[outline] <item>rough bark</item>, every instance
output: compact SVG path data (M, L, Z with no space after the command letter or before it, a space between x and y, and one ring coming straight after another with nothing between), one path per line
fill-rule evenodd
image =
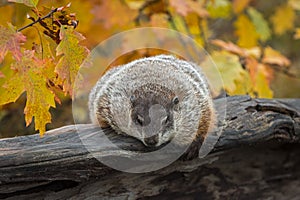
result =
M0 198L15 199L100 199L110 198L123 199L146 199L150 198L157 199L177 198L192 199L300 199L300 150L299 146L300 138L300 99L252 99L247 96L227 97L227 112L226 119L218 124L224 130L210 154L202 159L195 159L191 161L176 161L169 166L153 172L140 174L133 174L116 171L100 163L85 147L81 142L78 132L92 138L101 130L91 125L68 126L48 131L42 139L37 135L19 137L0 140ZM132 157L136 156L136 151L146 151L145 147L135 139L114 134L111 130L106 130L111 140L123 149L135 151L131 153L126 151L117 151L103 143L90 143L91 147L95 146L97 156L113 158L115 156ZM215 103L218 111L224 109L223 99L216 99ZM158 159L164 159L173 153L169 152Z

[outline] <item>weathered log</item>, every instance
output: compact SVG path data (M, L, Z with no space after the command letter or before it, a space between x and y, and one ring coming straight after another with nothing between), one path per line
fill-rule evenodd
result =
M138 152L147 150L141 143L132 138L116 135L112 130L107 130L110 139L125 151L118 151L104 143L92 143L83 145L80 138L82 133L87 138L93 138L102 130L92 125L86 125L68 126L48 131L42 139L37 135L25 136L0 140L0 198L15 199L62 199L71 198L75 199L98 198L113 198L124 199L149 198L160 199L176 197L190 199L266 199L300 199L300 167L300 99L252 99L247 96L227 97L227 112L226 119L219 124L223 131L210 154L203 159L195 159L191 161L177 161L169 166L153 172L138 174L133 174L116 171L98 161L94 156L104 158L118 156L126 158L136 157ZM218 110L222 110L222 98L215 101ZM168 152L159 159L163 159L173 153ZM90 145L88 149L94 149L93 153L87 150L85 145Z

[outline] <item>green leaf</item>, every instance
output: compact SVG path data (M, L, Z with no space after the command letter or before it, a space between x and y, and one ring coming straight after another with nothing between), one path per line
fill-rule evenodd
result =
M62 26L60 30L60 38L61 42L59 44L56 49L56 56L62 56L56 66L55 71L63 81L63 88L65 93L69 93L72 97L72 92L75 81L80 67L84 60L89 54L89 50L85 47L81 46L79 43L80 41L86 39L81 34L75 31L73 27L69 26Z
M7 0L10 2L21 3L27 6L32 7L36 7L39 1L40 0Z
M271 32L268 23L264 18L262 14L255 9L251 7L247 9L248 15L249 13L250 18L256 29L256 32L259 34L260 40L264 42L270 38L271 34Z
M249 95L253 97L255 97L254 93L253 92L253 85L251 81L251 79L249 73L242 73L242 79L239 79L235 80L235 83L236 87L234 91L232 91L232 94L237 95L245 95L245 94Z

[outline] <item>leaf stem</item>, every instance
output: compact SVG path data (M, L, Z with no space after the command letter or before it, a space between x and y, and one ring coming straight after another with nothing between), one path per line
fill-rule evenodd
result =
M48 14L43 17L39 17L38 19L27 25L23 27L21 27L21 28L16 31L19 32L27 28L32 26L37 23L38 23L43 20L47 18L51 17L52 14L56 12L57 12L58 8L54 8L56 9L51 10Z

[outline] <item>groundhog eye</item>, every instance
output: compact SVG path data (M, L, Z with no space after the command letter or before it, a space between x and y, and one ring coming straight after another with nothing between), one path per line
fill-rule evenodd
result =
M135 96L133 94L131 97L130 95L130 99L129 97L131 103L133 103L135 99Z
M168 117L170 116L166 116L164 119L163 117L162 124L167 124L168 123L170 118Z
M179 100L177 96L175 97L174 97L172 101L174 105L177 105L179 102Z
M142 116L138 115L137 116L136 120L138 124L142 126L144 123L144 118Z

